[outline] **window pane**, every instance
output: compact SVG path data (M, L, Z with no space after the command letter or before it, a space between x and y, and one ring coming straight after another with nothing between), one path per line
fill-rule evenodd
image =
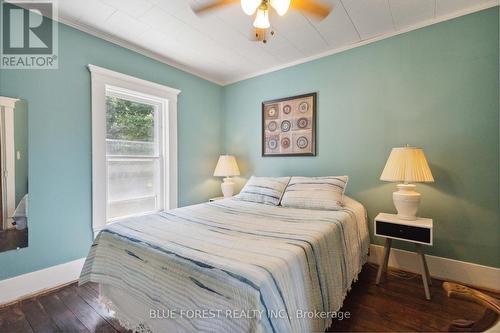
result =
M107 95L106 104L107 109L106 116L107 131L106 135L107 155L134 155L153 156L158 154L157 113L156 108L152 105L127 100Z
M158 158L149 160L143 159L137 160L120 158L116 159L108 160L108 203L109 207L108 218L133 214L128 211L135 213L146 212L159 209L159 198L161 191L159 187L160 183L160 166ZM125 211L130 213L125 214Z
M148 104L126 99L125 95L117 98L115 93L111 91L106 98L106 132L107 168L107 218L109 219L159 210L163 207L162 202L162 190L161 185L162 171L160 167L160 130L159 113L162 108L154 103Z
M108 219L116 218L121 217L148 212L156 210L156 198L153 197L149 198L145 198L126 201L121 201L110 203L108 207Z

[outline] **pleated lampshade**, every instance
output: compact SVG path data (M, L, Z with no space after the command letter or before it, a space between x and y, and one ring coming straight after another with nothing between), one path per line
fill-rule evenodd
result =
M380 177L380 180L394 182L403 182L407 183L420 182L435 182L422 148L410 147L399 147L397 148L393 148L387 161L383 171Z
M239 169L234 156L230 155L220 155L219 159L214 172L214 176L227 177L236 176L240 175Z

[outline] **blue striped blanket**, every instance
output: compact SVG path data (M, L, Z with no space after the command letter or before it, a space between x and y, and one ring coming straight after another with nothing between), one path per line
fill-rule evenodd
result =
M176 209L160 213L130 218L109 225L98 234L91 248L80 277L80 285L90 281L121 289L153 310L158 310L177 315L162 320L175 320L180 332L322 332L332 323L331 314L340 309L347 293L366 260L369 239L364 210L359 203L347 198L345 207L338 211L323 211L286 208L228 199ZM321 312L328 313L325 319L316 314ZM200 310L195 317L193 310Z

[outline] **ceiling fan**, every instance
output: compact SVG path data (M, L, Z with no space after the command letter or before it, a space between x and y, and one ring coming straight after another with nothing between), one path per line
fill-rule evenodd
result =
M206 13L224 6L240 2L243 12L250 16L256 15L253 24L255 31L255 40L267 43L266 35L267 31L271 26L269 19L269 12L270 8L274 9L278 15L283 16L291 9L299 10L305 14L321 19L327 17L332 10L332 6L321 3L316 0L215 0L203 5L194 7L193 10L198 15ZM269 33L274 36L274 30Z

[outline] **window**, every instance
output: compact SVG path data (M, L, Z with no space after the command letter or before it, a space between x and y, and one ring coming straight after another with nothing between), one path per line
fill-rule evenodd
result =
M177 204L177 186L176 109L178 90L121 74L91 65L88 66L92 74L92 122L93 220L93 229L97 231L107 224L121 218L174 208Z
M107 221L131 215L162 210L164 208L163 201L163 188L162 184L164 168L162 168L164 158L163 153L163 128L161 124L161 116L163 112L163 102L135 96L131 91L123 92L109 86L106 90L106 157L107 179Z

